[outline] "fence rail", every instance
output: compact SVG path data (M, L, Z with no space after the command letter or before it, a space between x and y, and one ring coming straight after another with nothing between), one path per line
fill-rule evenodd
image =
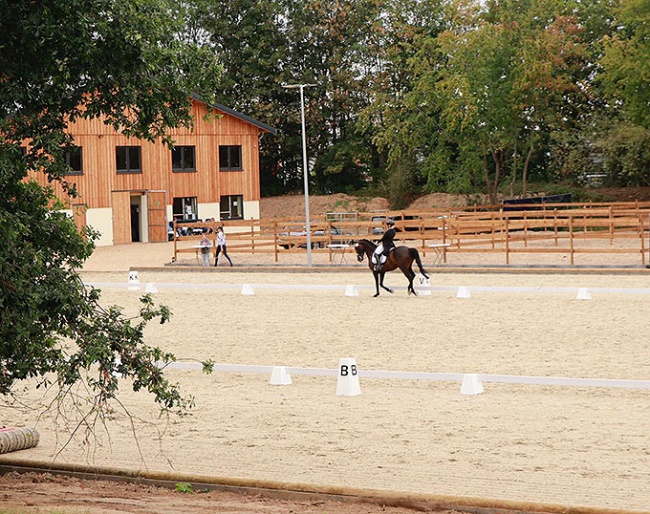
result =
M398 230L396 241L420 249L425 253L432 250L430 245L443 245L445 262L447 252L499 253L504 255L505 263L510 265L510 255L518 253L555 253L570 254L570 265L574 264L575 255L581 253L616 254L638 254L641 265L645 265L650 214L650 202L637 203L539 204L511 206L452 208L421 211L392 211L384 213L357 213L356 217L327 215L310 220L312 252L327 252L332 260L333 245L344 244L356 239L378 239L385 229L385 220L392 217ZM187 222L173 225L174 257L178 261L178 254L197 252L197 244L203 232L207 233L214 247L217 226L222 225L227 233L229 253L272 253L277 263L283 254L306 251L307 241L304 218L276 218L252 220L233 220L217 222ZM626 240L626 245L614 245L618 240Z

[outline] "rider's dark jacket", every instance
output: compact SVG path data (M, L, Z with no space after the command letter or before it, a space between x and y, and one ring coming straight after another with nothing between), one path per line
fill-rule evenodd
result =
M386 230L382 236L379 242L383 245L383 250L382 254L387 256L390 250L395 247L394 241L393 241L396 235L396 230L392 227Z

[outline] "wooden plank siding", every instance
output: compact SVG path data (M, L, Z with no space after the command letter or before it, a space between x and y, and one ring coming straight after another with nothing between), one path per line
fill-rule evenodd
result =
M130 211L127 194L114 195L114 192L131 193L134 197L158 190L166 200L164 225L170 221L168 214L172 212L174 198L195 197L199 214L201 204L210 205L211 213L224 195L242 195L244 202L260 202L259 138L262 133L275 132L273 128L222 106L209 106L193 98L191 113L195 122L191 128L183 127L167 131L176 146L195 146L195 171L172 171L172 150L160 141L154 143L127 137L118 133L101 119L79 119L68 127L76 145L82 148L83 173L66 175L67 182L75 185L80 196L73 203L86 205L90 224L94 216L107 216L103 210L112 210L113 219L101 221L103 226L112 226L115 232L109 236L112 241L99 244L115 244L126 242L126 227L130 227ZM141 172L124 173L116 171L116 150L117 146L139 146L141 150ZM223 145L241 145L242 171L219 171L219 147ZM141 240L160 241L160 212L156 212L155 226L148 226L149 233ZM61 187L54 183L55 194L69 205ZM33 175L43 186L47 183L45 177L38 173ZM160 203L160 194L148 200ZM129 218L115 221L116 216ZM119 206L113 203L119 198ZM147 217L152 213L145 211Z
M166 195L164 191L150 191L148 194L148 201L147 206L148 212L149 242L165 242L169 239L167 238L166 203Z
M112 195L113 215L112 219L113 225L113 239L114 244L125 244L131 242L130 199L130 192L113 192Z

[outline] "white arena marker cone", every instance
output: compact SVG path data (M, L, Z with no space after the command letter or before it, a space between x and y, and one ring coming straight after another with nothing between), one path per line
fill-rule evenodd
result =
M461 394L468 395L475 395L483 393L484 389L481 382L476 374L465 374L462 381L461 390Z
M425 276L420 276L419 281L421 286L427 289L424 289L417 292L421 295L430 295L432 294L429 288L430 287L430 283L429 279L424 277Z
M457 293L456 298L470 298L471 296L470 292L469 291L466 286L461 286L460 288L459 286Z
M355 286L353 285L347 285L346 288L345 292L345 296L352 297L359 296L359 294Z
M358 373L358 369L356 363L356 359L352 358L342 358L339 362L338 379L337 381L336 396L356 396L361 394Z
M269 384L274 385L292 385L292 379L287 371L285 366L274 366L271 375L270 379Z
M152 283L147 283L147 285L145 291L147 293L155 294L158 293L158 290L156 286Z
M254 295L255 293L251 285L247 284L243 285L241 293L243 295Z
M589 300L591 299L591 295L586 288L579 288L578 291L576 299L581 300Z
M129 275L128 282L129 286L128 289L132 291L136 291L140 289L139 282L138 271L129 271Z

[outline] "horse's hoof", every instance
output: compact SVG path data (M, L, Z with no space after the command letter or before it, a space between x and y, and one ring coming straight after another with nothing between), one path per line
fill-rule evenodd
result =
M388 292L392 294L395 292L391 289L388 289Z
M377 294L373 295L373 297L378 297L379 295L379 293L375 293Z

